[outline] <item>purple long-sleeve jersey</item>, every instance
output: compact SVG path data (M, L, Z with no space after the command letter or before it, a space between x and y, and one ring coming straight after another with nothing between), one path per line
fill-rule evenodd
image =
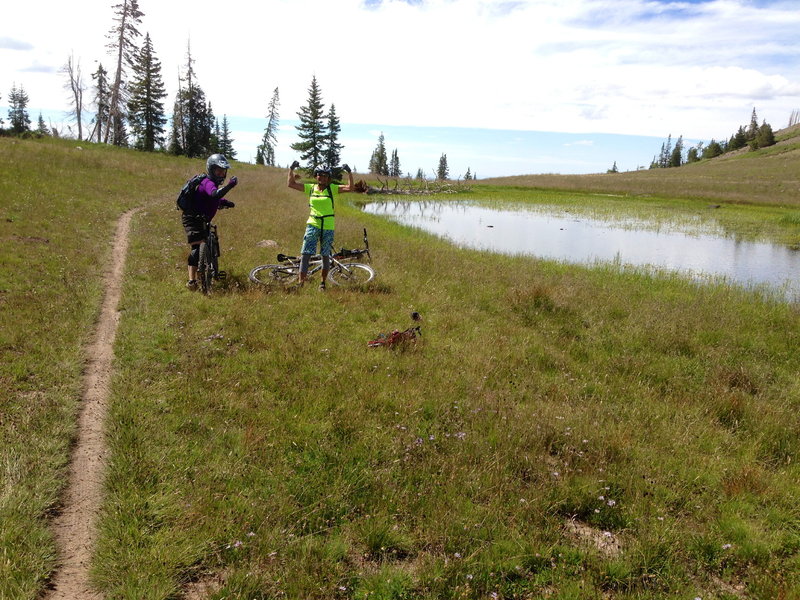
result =
M219 208L220 204L225 198L214 199L213 195L219 187L207 176L200 184L197 188L195 195L195 205L199 211L206 216L209 221L212 220Z

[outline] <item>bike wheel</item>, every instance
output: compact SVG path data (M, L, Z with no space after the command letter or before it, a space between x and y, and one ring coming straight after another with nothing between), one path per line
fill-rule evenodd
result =
M210 293L215 272L215 268L214 264L216 259L212 254L212 250L206 242L201 242L199 252L198 275L201 291L205 294Z
M328 279L336 285L345 286L355 286L365 284L373 280L375 276L373 268L368 265L359 263L342 263L332 268L328 275Z
M261 265L253 268L249 274L250 281L254 283L267 286L280 287L289 285L298 282L299 267L291 264L287 265L272 264L270 265Z

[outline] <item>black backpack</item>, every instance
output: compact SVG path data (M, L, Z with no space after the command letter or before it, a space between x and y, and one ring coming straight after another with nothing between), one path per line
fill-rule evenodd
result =
M206 174L198 174L188 180L180 191L176 200L176 208L185 212L194 212L194 199L196 191L201 182L208 177Z

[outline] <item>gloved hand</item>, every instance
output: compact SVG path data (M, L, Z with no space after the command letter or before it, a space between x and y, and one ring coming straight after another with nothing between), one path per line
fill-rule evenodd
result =
M232 187L234 187L238 184L238 180L237 176L232 176L229 181L229 185Z
M348 173L351 173L351 169L348 164L347 165L346 163L341 166L342 170Z
M231 201L226 200L222 200L221 202L220 200L220 208L233 208L235 207L235 203Z
M299 167L300 165L300 163L296 160L291 164L290 169L291 170L293 170Z

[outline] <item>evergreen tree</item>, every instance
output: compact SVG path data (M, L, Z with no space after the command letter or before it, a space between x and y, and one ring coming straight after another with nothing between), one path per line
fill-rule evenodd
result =
M425 176L422 168L418 168L416 179L419 181L423 181L425 180Z
M608 174L617 173L619 172L616 161L614 161L612 168L607 170L607 172Z
M133 79L128 107L128 114L133 134L136 138L135 147L142 150L151 151L164 145L166 119L163 100L167 95L161 76L161 64L155 55L149 33L145 37L144 44L135 58L133 69Z
M300 160L306 162L308 168L312 169L320 165L325 158L324 147L327 137L327 133L325 124L324 105L319 87L315 75L309 88L309 96L307 105L303 106L298 113L300 123L296 127L300 141L290 145L291 149L300 153Z
M11 134L20 135L30 130L30 120L27 109L29 98L22 85L18 87L13 83L9 96L9 105L8 114Z
M233 146L233 139L231 138L229 126L226 115L223 115L223 118L221 132L219 138L219 152L226 156L229 159L233 159L237 156Z
M449 171L446 154L444 152L439 160L439 164L437 170L437 180L447 180L449 177Z
M374 150L369 163L369 171L374 174L388 176L389 174L389 168L385 145L385 140L383 132L381 132L376 149Z
M329 167L333 168L339 164L340 160L342 145L338 143L338 137L341 130L340 123L335 110L335 105L331 104L330 110L328 114L328 119L326 137L325 141L326 145L324 152L325 162Z
M103 125L108 121L110 110L110 89L107 77L108 73L100 63L96 72L91 75L95 83L95 94L94 103L96 114L94 121L95 125L93 130L88 139L97 141L98 143L102 141Z
M222 136L219 121L213 115L213 111L209 102L207 108L208 138L206 154L221 153L221 142Z
M38 125L35 131L38 134L44 136L49 136L50 132L44 122L43 117L41 111L38 118Z
M277 139L276 134L279 122L279 89L276 87L267 108L267 124L265 128L261 143L257 150L256 159L256 164L271 166L275 166L275 151L277 144Z
M141 35L137 28L144 13L139 10L138 0L123 0L122 3L114 6L115 15L113 19L115 24L106 36L111 40L107 47L115 53L117 59L115 78L110 90L109 111L105 134L104 143L109 141L116 145L125 145L127 141L124 124L125 116L125 68L133 64L136 47L136 39Z
M751 121L746 134L747 140L749 142L755 140L758 134L759 127L758 123L758 119L755 108L754 106L751 116Z
M402 175L399 158L398 154L397 149L393 149L389 165L389 175L393 177L399 177Z
M771 126L764 121L758 130L756 137L753 142L751 142L753 149L764 148L774 145L776 142Z
M217 146L212 139L212 133L214 129L214 119L210 104L206 104L205 94L201 87L197 84L190 47L187 47L187 59L185 75L179 79L179 87L173 112L173 138L170 143L170 152L181 154L190 157L201 157L211 153L212 146Z
M668 167L680 167L683 163L683 143L682 136L679 136L671 153L669 159Z
M748 142L747 134L743 126L740 126L736 134L733 135L729 141L728 146L728 150L731 151L737 150L746 146Z
M702 158L707 159L714 158L723 154L723 149L719 143L712 139L708 145L704 149L702 153Z

